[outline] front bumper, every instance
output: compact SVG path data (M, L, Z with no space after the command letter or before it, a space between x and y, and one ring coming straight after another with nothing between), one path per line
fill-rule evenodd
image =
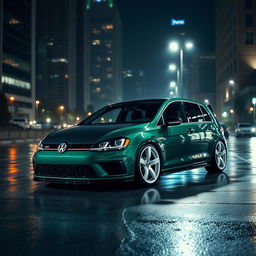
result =
M35 154L33 159L34 171L34 179L37 181L58 182L65 183L92 183L95 181L106 180L130 180L134 178L135 160L135 156L127 152L127 150L121 150L119 151L103 152L81 151L68 151L62 154L56 151L40 151Z

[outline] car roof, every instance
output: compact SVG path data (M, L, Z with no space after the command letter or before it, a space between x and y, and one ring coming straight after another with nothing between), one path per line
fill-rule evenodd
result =
M205 103L199 101L183 98L153 98L151 99L147 99L137 100L121 102L115 103L108 106L111 106L122 105L135 103L140 102L138 103L147 102L154 101L158 102L162 102L167 101L165 102L180 101L184 101L193 103L202 105L207 106Z

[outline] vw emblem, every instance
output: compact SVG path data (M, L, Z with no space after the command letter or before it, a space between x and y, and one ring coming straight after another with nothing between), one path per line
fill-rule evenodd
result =
M60 145L59 143L58 150L59 153L64 153L67 149L67 144L65 143L61 143Z

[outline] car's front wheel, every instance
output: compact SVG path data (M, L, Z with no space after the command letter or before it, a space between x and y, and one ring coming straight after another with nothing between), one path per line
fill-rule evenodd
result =
M223 141L219 140L216 144L214 150L213 149L213 154L211 160L210 165L206 167L206 170L209 172L221 172L225 169L227 162L227 149Z
M156 148L156 147L151 144L147 144L143 146L142 146L139 151L137 156L136 167L136 176L138 182L144 185L152 185L157 182L158 179L160 174L161 168L161 161L160 156Z

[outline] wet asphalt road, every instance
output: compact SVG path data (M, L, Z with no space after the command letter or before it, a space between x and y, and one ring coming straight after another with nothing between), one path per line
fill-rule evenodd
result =
M162 176L157 185L150 188L140 188L132 183L117 183L80 186L62 185L55 185L33 182L31 158L36 148L36 144L0 145L0 255L149 255L233 255L256 255L256 138L238 138L230 137L228 141L229 147L229 162L224 174L208 175L204 169L195 169Z

